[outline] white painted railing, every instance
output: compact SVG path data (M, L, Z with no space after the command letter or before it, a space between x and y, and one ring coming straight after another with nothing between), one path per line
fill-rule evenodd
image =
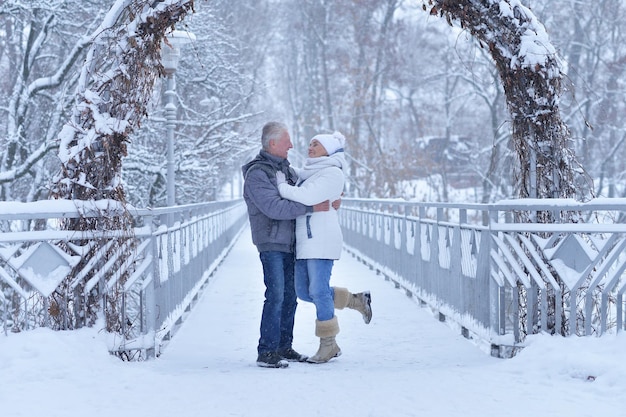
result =
M526 335L541 332L566 335L600 335L610 331L622 331L625 325L624 293L626 289L626 226L626 199L596 200L585 204L567 200L518 200L489 205L412 203L387 200L344 199L339 213L344 233L344 241L349 250L424 305L430 306L440 319L457 326L465 336L489 345L494 356L510 357L522 346ZM579 223L554 224L516 223L514 214L529 214L522 217L532 217L536 211L550 211L554 213L576 213Z
M85 202L55 200L32 203L0 203L0 329L6 334L41 326L66 329L89 325L89 318L94 316L94 305L102 307L95 314L113 314L119 325L117 331L110 332L109 350L125 359L140 359L157 355L176 329L217 266L222 260L247 221L246 208L242 200L153 209L114 208L116 203L111 201ZM131 215L134 226L130 231L100 231L62 230L57 226L60 221L70 218L99 218L106 212L106 216Z
M411 203L392 200L344 199L339 211L346 247L422 304L436 312L438 318L461 330L462 334L488 346L494 356L512 356L524 343L525 335L540 332L567 335L599 335L625 329L624 293L626 289L626 200L598 200L584 204L561 200L512 201L489 205ZM110 334L110 351L128 360L158 356L246 223L246 205L240 200L158 209L129 209L135 226L129 231L97 231L62 230L56 225L63 219L82 217L116 216L110 202L75 202L0 203L0 330L7 334L40 326L74 328L89 324L95 303L100 312L113 310L120 328ZM516 223L514 214L542 211L575 212L581 220L575 224ZM120 207L119 216L129 214Z

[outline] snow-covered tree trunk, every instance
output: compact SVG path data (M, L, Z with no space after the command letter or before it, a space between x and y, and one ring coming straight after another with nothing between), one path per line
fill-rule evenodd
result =
M147 107L153 93L155 80L164 74L160 61L161 43L167 30L183 18L193 8L193 0L118 0L109 12L101 26L97 29L82 72L72 117L61 132L59 154L62 164L62 171L56 182L55 197L65 199L110 199L124 201L124 193L120 179L121 171L121 159L125 154L129 136L147 114Z
M532 12L517 0L424 0L422 7L432 15L444 16L451 25L456 22L469 31L490 53L499 72L512 120L514 146L518 160L516 176L519 198L570 198L576 195L575 182L582 170L570 146L570 134L560 115L559 102L561 91L562 73L559 58L546 33L545 29ZM579 190L586 196L589 190Z
M160 59L161 43L167 31L193 10L194 0L118 0L109 11L99 28L95 31L81 75L71 118L62 129L59 139L59 154L62 169L53 187L53 196L59 199L82 200L113 200L123 206L125 199L121 178L122 157L126 155L130 134L138 127L147 113L147 107L153 94L155 81L164 74ZM93 322L94 317L84 317L74 310L88 311L88 315L95 314L101 294L91 293L84 298L78 293L69 294L63 290L66 283L50 299L51 307L67 317L57 317L57 323L70 323L69 327L79 327ZM132 239L130 217L119 213L119 204L114 203L110 206L118 211L105 211L99 218L85 218L70 221L63 226L73 230L125 230ZM115 332L120 330L120 315L119 288L107 292L106 319L107 331ZM128 246L119 238L105 255L106 259L117 258L123 263ZM97 254L98 245L91 249L76 268L78 272ZM120 286L124 282L123 278L116 281ZM85 309L82 305L85 301L90 305Z
M588 189L577 190L575 186L578 174L584 174L570 147L570 132L560 116L559 103L563 76L559 58L549 39L544 27L532 12L517 0L424 0L424 10L430 9L430 14L445 17L450 24L456 20L473 35L482 45L487 47L500 75L513 125L512 137L517 158L516 180L519 198L573 198L578 192L584 196L591 195L590 183L584 183ZM552 211L542 211L531 216L528 212L520 216L520 221L552 222L570 222L578 219L569 212L560 216ZM567 311L568 288L554 273L563 294L562 300L556 299L553 292L549 291L550 317L556 314L555 303L562 302L561 311ZM518 284L520 311L529 299L523 286ZM563 327L552 331L568 334L567 326L576 326L563 320ZM523 326L525 316L519 319ZM525 329L529 334L533 329Z

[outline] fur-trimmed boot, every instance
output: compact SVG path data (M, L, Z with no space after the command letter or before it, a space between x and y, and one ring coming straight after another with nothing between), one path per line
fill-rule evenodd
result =
M372 318L371 299L371 295L369 291L365 291L360 293L354 294L350 293L347 288L337 287L333 287L334 291L334 308L339 309L348 308L356 310L362 314L365 323L369 324Z
M341 350L336 343L335 336L339 333L339 329L337 317L335 315L332 319L323 321L316 320L316 331L315 329L316 336L320 337L320 343L319 348L316 354L308 358L306 362L315 363L324 363L335 357L341 356Z

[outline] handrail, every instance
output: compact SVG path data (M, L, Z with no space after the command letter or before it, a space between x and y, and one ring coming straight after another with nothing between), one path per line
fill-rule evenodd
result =
M541 332L566 335L600 335L610 331L622 331L626 322L624 299L626 288L626 224L615 222L626 214L626 199L599 199L584 203L568 200L511 200L490 204L467 204L412 202L393 200L344 198L339 213L347 249L401 288L437 313L440 319L453 323L460 328L463 334L489 344L495 356L511 356L523 346L526 335ZM579 223L521 223L515 221L514 213L541 211L581 213Z
M346 249L377 270L412 297L436 312L438 318L460 328L463 335L489 345L495 356L508 357L524 346L525 336L539 332L567 335L600 335L624 330L626 323L624 296L626 289L626 224L615 221L626 215L626 199L600 199L585 203L566 200L512 200L489 204L428 203L393 200L344 198L339 213ZM70 329L87 325L95 304L114 312L119 328L109 333L109 350L126 360L158 356L176 330L247 221L245 204L240 200L161 208L134 208L110 201L84 202L54 200L34 203L0 203L0 323L5 334L39 326ZM56 226L65 218L131 215L133 230L67 231ZM516 223L514 213L539 211L580 212L580 223Z
M195 204L163 208L133 208L111 200L82 202L76 201L54 200L26 203L0 202L0 327L6 334L40 326L56 328L75 328L90 324L95 308L104 309L109 330L109 351L125 359L141 359L159 355L163 347L175 332L185 313L196 300L199 292L228 251L247 221L245 204L240 200ZM97 218L104 216L131 216L134 226L129 230L62 230L58 226L61 220L69 218ZM112 327L109 321L119 323Z

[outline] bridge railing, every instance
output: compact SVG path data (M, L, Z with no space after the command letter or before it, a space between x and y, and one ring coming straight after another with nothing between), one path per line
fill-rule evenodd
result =
M541 332L566 335L601 335L610 331L622 331L625 325L624 293L626 289L626 246L626 199L605 199L582 203L566 200L517 200L488 205L404 202L391 200L344 199L339 212L346 245L353 253L424 305L430 306L440 319L458 327L464 336L486 343L494 356L509 357L522 347L526 335ZM532 218L537 211L575 214L579 222L563 224L517 223L515 218Z
M158 355L178 326L217 266L222 260L247 222L246 207L242 200L154 209L136 209L124 207L114 210L115 202L40 201L33 203L0 203L0 330L6 334L43 326L64 330L92 324L93 317L105 315L104 320L116 320L115 331L109 332L109 350L125 359L140 359ZM134 228L123 231L98 231L68 230L59 227L60 222L73 218L99 219L105 210L107 216L131 216Z

